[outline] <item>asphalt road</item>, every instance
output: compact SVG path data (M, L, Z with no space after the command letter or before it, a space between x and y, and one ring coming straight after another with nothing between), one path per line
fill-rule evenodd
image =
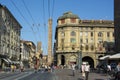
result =
M82 74L78 71L76 69L75 74L75 76L72 75L72 70L70 69L56 69L58 70L54 70L54 72L50 72L41 70L37 72L33 71L33 70L22 72L8 72L0 73L0 80L83 80L85 79L81 76ZM90 73L89 75L89 79L87 80L110 80L109 77L109 75L103 74L94 73Z

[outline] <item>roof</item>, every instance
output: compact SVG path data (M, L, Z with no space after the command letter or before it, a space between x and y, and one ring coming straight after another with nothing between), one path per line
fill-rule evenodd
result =
M120 59L120 53L116 53L118 54L111 55L107 55L99 58L99 60L112 59Z
M107 56L100 57L99 60L104 60L110 57L112 55L105 55Z
M71 18L75 18L79 19L78 15L76 15L71 12L67 12L62 15L64 16L61 16L57 19L62 19Z
M120 53L116 53L118 54L115 54L109 57L111 59L120 59Z

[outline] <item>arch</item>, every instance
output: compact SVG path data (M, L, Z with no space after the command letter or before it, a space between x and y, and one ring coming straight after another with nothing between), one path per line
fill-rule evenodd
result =
M77 56L75 55L70 55L69 58L69 64L74 64L72 63L76 64L77 62Z
M61 55L61 65L65 65L65 56L63 55Z
M86 56L82 58L82 62L88 62L91 68L94 68L94 61L91 57L87 56Z

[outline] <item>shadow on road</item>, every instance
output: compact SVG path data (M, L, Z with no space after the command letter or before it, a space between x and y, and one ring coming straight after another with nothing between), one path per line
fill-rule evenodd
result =
M85 79L79 78L76 80L83 80Z

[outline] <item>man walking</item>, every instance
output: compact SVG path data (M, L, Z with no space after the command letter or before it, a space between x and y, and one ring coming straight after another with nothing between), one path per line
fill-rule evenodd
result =
M85 80L88 80L88 78L90 70L90 65L87 63L86 62L85 69Z
M75 64L73 62L72 67L73 76L75 76Z
M87 64L83 62L81 66L82 66L82 75L85 79L85 64Z

